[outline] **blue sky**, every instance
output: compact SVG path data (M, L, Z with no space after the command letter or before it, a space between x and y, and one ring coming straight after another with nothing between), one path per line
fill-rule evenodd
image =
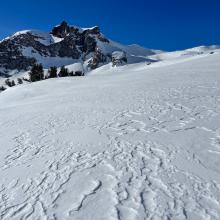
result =
M174 50L188 48L200 45L220 44L220 0L127 0L119 1L113 0L108 1L100 0L85 0L81 1L67 0L11 0L1 2L0 15L0 38L3 38L19 30L28 29L37 29L50 31L53 26L64 20L72 24L84 27L98 25L106 36L114 40L127 44L136 43L149 48L168 50Z

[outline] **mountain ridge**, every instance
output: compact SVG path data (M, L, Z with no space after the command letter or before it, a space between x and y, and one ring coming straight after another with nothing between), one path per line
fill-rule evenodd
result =
M99 27L95 26L91 28L80 28L76 26L69 26L66 22L62 22L61 24L54 27L51 32L44 32L36 30L27 30L19 31L8 37L0 41L0 72L3 74L10 74L11 71L16 70L20 71L27 70L36 63L41 63L45 68L49 68L51 66L55 66L59 67L65 65L69 65L78 62L82 63L86 71L96 68L112 61L112 53L116 51L121 51L125 52L128 59L128 63L133 63L151 60L147 58L147 56L159 53L161 51L146 49L138 45L129 45L127 46L111 40L105 37L101 32Z

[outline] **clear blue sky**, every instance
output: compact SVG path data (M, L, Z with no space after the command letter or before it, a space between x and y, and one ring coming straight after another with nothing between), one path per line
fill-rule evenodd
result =
M106 36L112 39L126 44L137 43L146 47L167 50L172 50L188 48L195 46L201 45L220 44L220 0L122 0L111 0L107 1L103 0L47 0L7 0L0 3L0 37L1 39L19 30L26 29L38 29L48 31L55 25L64 20L74 25L86 27L98 25Z

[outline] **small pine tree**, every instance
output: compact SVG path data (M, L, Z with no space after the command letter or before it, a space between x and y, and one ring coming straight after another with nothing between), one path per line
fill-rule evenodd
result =
M5 91L7 89L3 86L0 86L0 92Z
M49 73L48 78L56 78L57 76L57 67L53 66L55 67L50 67L49 71L47 72Z
M81 71L76 71L75 74L75 76L84 76L84 73Z
M69 74L69 76L74 76L74 72L72 71L70 71Z
M19 84L23 84L23 80L21 78L17 78L18 85Z
M69 76L69 72L68 69L63 66L62 66L59 73L59 77L65 77Z
M34 64L30 72L29 73L30 81L33 82L39 81L44 79L44 72L42 64Z
M13 81L12 79L11 84L12 87L16 85L14 79Z
M15 85L14 79L13 81L11 81L9 80L11 79L6 79L5 82L6 85L10 87L16 86Z
M6 85L10 87L11 87L11 83L10 79L6 79L5 82Z

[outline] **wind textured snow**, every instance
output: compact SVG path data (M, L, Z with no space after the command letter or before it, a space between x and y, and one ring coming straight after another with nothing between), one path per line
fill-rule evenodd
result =
M160 62L149 65L142 63L113 68L109 64L94 71L86 77L52 79L10 88L0 94L0 219L5 220L31 219L118 220L170 219L181 220L188 219L199 220L220 219L220 58L220 54L218 50L213 54L205 54L194 57L187 57L181 60Z

